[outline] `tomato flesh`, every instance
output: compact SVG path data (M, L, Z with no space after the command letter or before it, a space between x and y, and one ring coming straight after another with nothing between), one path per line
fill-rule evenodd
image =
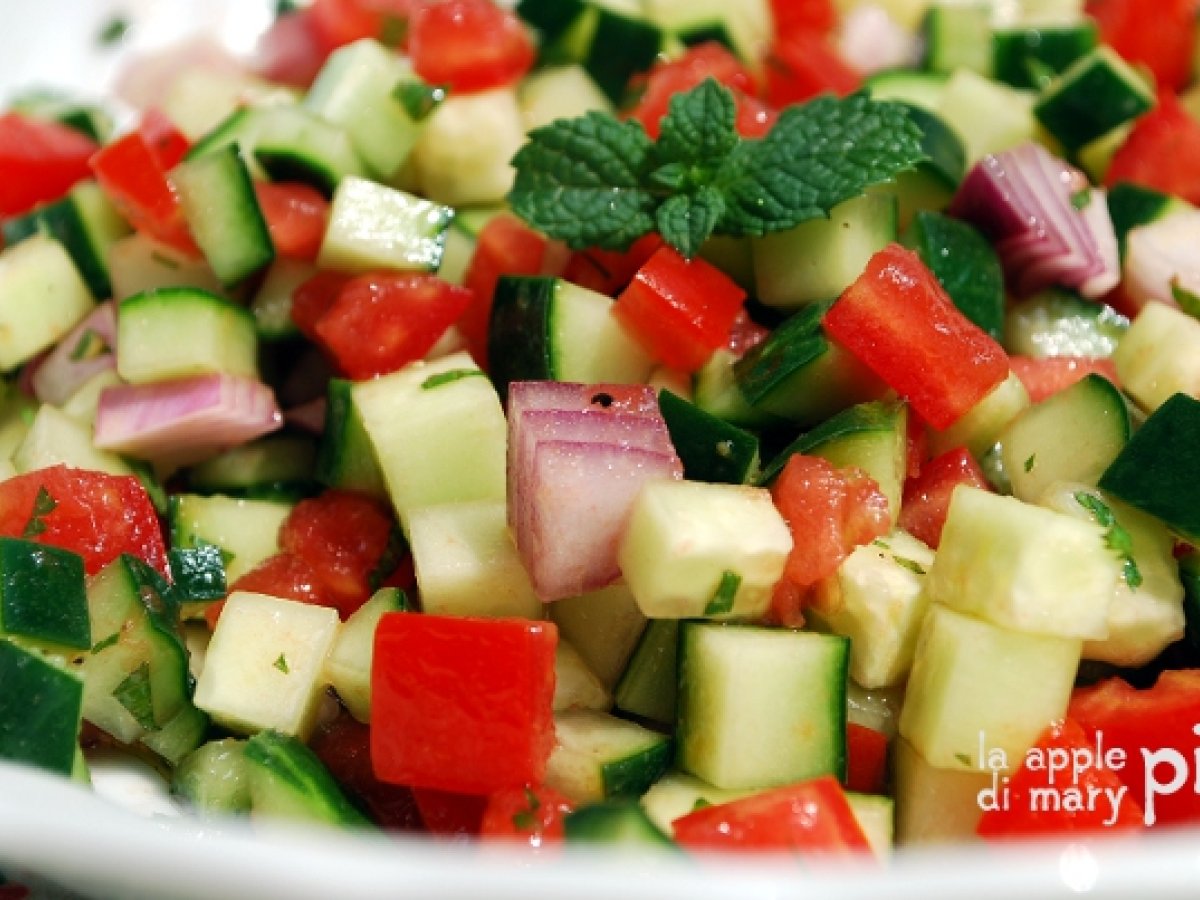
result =
M557 631L553 623L511 619L486 619L406 613L385 613L376 631L372 687L372 760L377 777L386 782L459 793L481 795L541 782L555 737L552 707Z
M564 819L573 809L572 803L558 791L544 786L526 787L501 791L489 796L482 820L480 831L481 836L513 843L521 843L535 849L562 841L564 834Z
M513 12L498 6L490 0L444 0L418 6L411 18L409 28L409 50L415 71L428 83L448 86L451 91L461 93L481 91L514 83L532 68L536 55L533 42L523 23Z
M875 729L850 722L846 725L847 747L847 761L846 790L859 793L880 794L884 792L887 774L887 762L888 740L885 734Z
M1125 180L1169 194L1175 194L1194 204L1200 203L1200 124L1183 107L1175 96L1166 92L1160 92L1157 106L1136 121L1128 137L1117 149L1105 174L1105 184L1112 185Z
M41 202L56 200L90 174L88 162L98 148L93 141L76 131L58 123L40 120L17 113L10 112L0 116L0 215L11 216L25 213Z
M673 60L656 63L646 78L644 92L630 115L642 124L651 138L658 139L661 120L667 114L671 97L696 87L708 78L712 78L732 91L740 113L744 104L758 109L752 98L758 93L754 77L738 58L723 45L716 42L705 42L689 49L681 56ZM746 136L752 136L741 129L741 118L739 114L739 132Z
M260 208L267 222L272 242L278 256L291 259L311 261L316 259L327 227L329 212L329 203L316 189L304 184L289 183L256 182L255 189Z
M1109 45L1129 62L1149 68L1159 85L1174 90L1182 90L1191 80L1193 59L1196 43L1197 0L1157 0L1151 13L1143 0L1087 0L1086 11L1099 25L1101 42Z
M301 557L289 552L280 552L269 557L254 568L242 575L229 585L229 592L247 591L314 605L336 608L336 601L324 585L313 565ZM205 618L211 630L215 628L226 601L221 600L210 604L205 609Z
M823 321L826 332L908 401L926 423L938 430L947 429L1009 375L1009 361L1003 347L959 311L918 255L893 243L873 255L864 272L827 311Z
M934 549L938 547L954 489L963 484L984 490L991 489L979 464L965 447L957 447L947 451L924 464L917 475L905 483L898 525Z
M25 538L81 554L87 574L94 574L124 553L137 556L166 577L170 577L165 546L158 518L148 494L136 477L115 475L59 465L12 477L0 482L0 535Z
M804 102L824 93L833 93L839 96L845 96L859 89L862 83L862 76L844 61L830 42L823 34L813 31L798 30L773 44L766 66L766 100L774 106L781 107Z

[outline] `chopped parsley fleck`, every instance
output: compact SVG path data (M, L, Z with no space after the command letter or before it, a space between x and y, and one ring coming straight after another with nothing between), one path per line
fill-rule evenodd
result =
M290 674L290 670L284 653L280 653L277 659L274 662L272 666L284 674Z
M112 695L130 714L141 727L148 731L156 731L159 727L153 716L153 702L149 663L144 661L135 669L113 690Z
M963 766L970 767L971 763L970 757L964 753L955 753L955 759L960 762Z
M181 267L178 261L157 251L155 251L150 254L151 259L158 264L170 269L176 270Z
M727 614L733 610L735 597L742 581L742 575L731 571L724 571L716 590L703 611L705 616L713 616Z
M1125 582L1131 589L1135 589L1143 583L1143 577L1132 554L1133 550L1132 536L1117 520L1110 507L1101 499L1085 491L1078 491L1073 496L1076 501L1091 514L1095 521L1105 530L1105 543L1107 548L1115 552L1122 563L1122 572Z
M1176 278L1171 283L1172 296L1182 311L1194 318L1200 318L1200 297L1194 292L1182 286Z
M124 16L114 15L101 27L96 39L99 45L106 47L110 47L120 42L130 30L130 22Z
M481 369L462 368L464 369L454 369L434 374L425 379L420 386L424 390L428 390L469 377L484 376Z
M110 647L115 645L119 640L120 632L115 632L95 644L91 649L91 654L95 655Z
M423 121L444 101L448 91L443 87L430 85L416 78L403 80L394 90L393 95L404 108L409 117L415 121Z
M22 533L23 538L35 537L45 532L48 528L44 518L56 509L57 502L44 486L40 486L36 496L32 513Z
M927 574L927 570L920 564L914 560L898 556L892 556L897 565L918 575L923 575Z
M1030 473L1033 469L1036 463L1036 454L1031 454L1024 462L1023 466L1025 473Z
M1092 197L1092 193L1090 188L1085 188L1076 192L1071 195L1071 204L1075 210L1081 211L1087 208L1091 201Z
M102 336L92 329L86 329L70 353L70 361L79 361L97 357L108 349L107 343Z

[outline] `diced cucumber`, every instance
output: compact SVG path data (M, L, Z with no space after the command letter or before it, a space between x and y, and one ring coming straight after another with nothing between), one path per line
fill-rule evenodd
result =
M1039 97L1034 112L1040 122L1069 151L1074 152L1118 126L1147 112L1156 104L1153 90L1136 70L1108 46L1100 46L1073 62Z
M617 709L622 712L667 728L674 728L676 718L677 682L677 650L679 623L676 619L655 619L648 623L616 687L614 698Z
M550 616L559 628L560 636L572 644L590 668L607 688L612 689L617 683L647 624L646 618L641 612L627 585L619 583L580 596L557 601L550 606Z
M780 420L767 412L753 408L738 386L735 369L738 359L732 352L719 348L695 375L693 385L693 402L703 411L729 423L748 428L759 428L773 423L777 424Z
M161 102L162 110L173 124L191 141L198 142L216 128L234 112L243 108L273 105L293 105L299 99L294 89L258 78L244 71L215 71L210 67L193 65L186 68L173 78Z
M1200 395L1200 322L1178 308L1164 303L1150 302L1145 305L1133 321L1112 355L1123 388L1143 409L1153 412L1177 393L1193 396Z
M66 776L72 776L77 758L83 691L81 679L35 650L22 647L9 640L0 638L0 682L5 686L0 695L0 760L31 765Z
M654 361L614 317L612 298L559 278L515 276L503 276L497 283L488 334L488 358L491 374L501 393L506 394L509 382L523 380L552 380L585 383L644 383L650 372Z
M774 585L779 581L793 540L787 526L766 490L747 486L664 480L644 484L632 506L617 552L620 569L643 613L650 618L757 618L766 612Z
M959 309L969 319L998 341L1002 337L1006 298L1003 272L997 254L988 241L970 224L935 212L923 211L917 213L904 236L904 244L915 250Z
M1184 589L1180 579L1180 567L1174 556L1175 540L1167 528L1151 516L1103 494L1094 487L1080 483L1060 482L1051 486L1038 501L1044 506L1089 521L1097 521L1097 510L1108 509L1115 523L1105 527L1108 544L1125 549L1111 549L1123 568L1109 610L1107 636L1100 640L1085 641L1083 658L1134 668L1150 663L1169 645L1183 637L1185 622L1183 603Z
M336 610L250 592L234 591L227 600L208 648L204 669L196 685L195 704L222 725L244 734L271 728L290 735L305 737L312 731L321 693L324 664L336 636L339 621Z
M468 94L450 95L427 119L411 156L415 181L421 195L450 206L502 203L512 185L515 171L510 164L512 158L525 142L525 129L514 87L503 87Z
M220 295L224 293L224 289L205 259L191 257L183 252L139 232L134 233L115 242L108 251L114 299L120 301L137 294L167 288L186 287Z
M599 844L609 846L613 844L670 847L674 844L649 818L641 806L635 801L626 800L592 804L568 814L564 821L564 836L567 844Z
M244 753L245 741L233 738L226 738L206 743L186 756L172 773L171 792L186 801L190 808L202 815L223 815L249 812L251 803L248 768Z
M1081 640L1014 632L957 612L938 602L929 607L918 643L899 724L900 732L927 763L938 769L980 772L987 768L993 750L1005 754L1005 768L1016 768L1044 728L1065 714L1081 653ZM906 816L901 802L901 822Z
M1161 220L1175 213L1194 210L1193 206L1181 198L1142 185L1122 181L1110 187L1105 196L1123 259L1125 253L1127 236L1132 229Z
M1032 111L1037 96L1031 92L1018 90L991 80L967 69L959 69L949 77L937 111L964 141L968 166L988 154L1002 151L1035 139L1038 132L1038 123Z
M983 398L970 410L949 428L941 431L929 430L929 445L931 454L935 456L957 447L966 447L976 459L980 459L993 448L1004 428L1022 411L1031 405L1027 389L1016 374L1010 372L1007 378Z
M394 176L415 145L422 123L410 115L405 106L395 95L396 86L405 78L413 78L410 66L399 56L373 39L365 38L336 49L326 61L304 100L304 106L315 115L345 129L355 148L374 176L386 180Z
M1014 496L1028 502L1036 502L1052 482L1064 480L1094 485L1126 444L1131 434L1131 425L1126 401L1116 387L1102 375L1090 374L1081 380L1022 412L1006 428L1000 438L1003 462ZM1087 441L1067 444L1062 435L1088 435Z
M560 637L555 654L555 687L553 701L554 712L589 710L608 713L612 706L612 696L596 675L589 669L583 659L571 644Z
M182 708L179 713L158 730L149 731L141 737L140 744L172 766L176 766L189 754L203 743L208 733L210 721L207 715L189 703Z
M1033 634L1072 638L1102 639L1106 636L1109 607L1120 573L1118 561L1106 546L1104 532L1099 526L1009 497L962 485L953 492L937 554L926 585L932 599L964 613L978 616L997 626Z
M308 261L278 258L267 271L252 300L249 308L255 319L259 338L265 341L280 341L297 337L300 333L291 316L292 302L294 291L318 271L316 267Z
M1098 40L1098 28L1094 20L1084 19L1059 25L1044 24L998 28L993 32L992 39L995 78L1018 88L1042 89L1079 58L1096 47Z
M0 635L51 647L91 649L92 639L84 581L83 561L79 555L70 551L22 539L3 537L0 541ZM36 518L36 510L27 531L32 531Z
M923 67L932 72L951 74L963 68L990 77L993 69L991 34L991 2L971 2L932 5L926 15L922 27L925 44Z
M1006 315L1004 343L1011 353L1039 358L1063 356L1108 357L1112 355L1129 326L1129 320L1106 305L1086 300L1066 291L1050 290L1034 295L1010 307Z
M415 508L409 511L408 534L423 611L430 614L487 617L541 618L543 610L507 528L507 506L501 499L447 503Z
M279 528L292 509L291 503L229 497L222 495L204 496L182 493L171 496L169 518L172 547L194 547L209 544L219 547L225 560L227 581L231 584L260 563L279 551L278 536Z
M114 369L109 369L99 373L88 380L62 403L61 410L64 414L86 426L93 426L100 397L104 390L124 383Z
M523 81L517 91L524 129L528 132L559 119L579 117L592 110L611 113L613 108L611 102L583 68L576 63L547 68L532 74Z
M188 487L197 493L217 493L263 499L294 496L310 485L310 473L316 450L309 437L288 434L269 436L225 451L190 468L187 474Z
M184 162L171 171L171 183L178 195L181 208L192 235L218 279L226 287L236 286L274 260L275 251L263 212L258 203L251 176L236 147L228 147L211 154Z
M927 158L914 169L899 173L892 182L870 188L869 193L895 196L898 204L898 226L902 229L908 228L915 215L922 211L941 211L948 206L965 173L966 162L963 142L950 126L935 113L916 105L906 103L908 118L922 131L921 148Z
M353 382L332 377L329 381L325 423L316 464L316 475L319 481L327 486L359 491L382 498L387 496L387 488L364 424L362 415L354 400Z
M131 466L117 454L95 448L91 426L69 416L54 406L43 404L38 410L20 444L13 452L12 463L18 472L23 473L62 464L77 468L105 472L116 475L128 475L133 473Z
M881 858L888 858L894 845L895 819L895 802L892 797L879 795L858 793L847 791L846 798L875 856Z
M892 767L896 801L895 814L896 843L902 847L959 843L978 840L975 830L983 813L979 801L981 792L994 787L993 779L999 777L988 771L969 771L958 768L941 768L933 766L905 739L899 738L893 742Z
M396 588L381 588L339 627L332 647L324 664L325 677L338 693L338 697L357 721L370 722L371 704L371 673L374 644L374 635L380 619L386 612L407 611L411 606L405 593Z
M897 238L898 209L895 197L866 194L836 206L827 218L805 222L789 230L771 234L752 240L755 282L759 301L771 307L792 310L813 303L835 299L861 274L872 255Z
M678 750L676 762L682 769L724 788L765 788L828 774L841 778L845 770L845 698L849 643L845 638L807 632L685 621L681 626L679 647Z
M856 682L866 688L888 687L902 683L911 667L918 633L928 605L928 597L923 588L935 554L924 543L902 531L894 531L888 537L857 548L841 564L834 575L820 583L811 607L814 616L832 631L850 639L850 673Z
M426 272L436 271L442 258L445 230L453 215L453 209L356 176L348 176L341 181L334 194L328 226L318 256L318 266L353 273L359 273L379 269Z
M936 113L939 107L949 79L947 74L918 72L907 69L896 69L872 74L866 78L865 83L873 99L884 101L900 101L925 110Z
M673 821L705 805L711 805L735 800L750 794L753 790L719 788L688 773L671 769L657 781L641 798L641 804L650 820L666 835L673 836Z
M330 774L314 753L294 737L266 729L245 742L243 752L249 787L252 816L324 823L343 826L367 826L371 823L350 803Z
M545 782L577 805L615 798L637 798L665 772L671 757L672 742L669 737L607 714L593 711L575 711L555 714L556 745L547 764Z
M186 288L168 288L136 295L123 300L117 307L117 370L127 382L137 384L193 375L219 373L254 378L258 377L257 356L257 338L254 318L245 308L202 290Z
M659 390L658 398L659 408L684 468L684 475L688 480L736 484L749 483L757 477L759 465L759 440L751 433L724 421L669 390Z
M50 91L36 89L10 99L10 109L39 119L57 122L83 134L98 143L106 143L111 135L113 124L111 116L101 107L85 102L79 98Z
M94 299L68 252L60 242L45 234L37 234L0 251L0 370L10 371L51 346L65 335L90 312L94 305Z

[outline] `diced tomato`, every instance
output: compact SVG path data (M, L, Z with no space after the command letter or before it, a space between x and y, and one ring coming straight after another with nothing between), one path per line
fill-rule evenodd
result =
M337 718L317 729L308 744L350 798L365 810L376 823L385 828L408 831L423 831L421 816L412 793L408 788L381 782L374 775L370 758L370 726L359 722L344 711Z
M562 274L565 279L573 283L609 296L614 296L626 287L636 273L664 243L658 233L650 233L637 240L624 252L602 250L594 248L575 253L568 261Z
M1196 41L1197 0L1157 0L1153 6L1153 14L1149 14L1144 0L1087 0L1086 11L1098 24L1102 42L1109 45L1128 61L1149 69L1161 87L1177 90L1184 88L1191 79L1193 58Z
M846 790L859 793L884 793L886 779L888 740L885 734L877 730L851 722L846 725L847 753Z
M324 237L329 215L329 203L316 189L302 183L283 183L257 182L254 188L260 207L267 222L271 238L278 256L308 261L315 260Z
M1105 184L1112 185L1121 181L1127 181L1179 196L1194 204L1200 203L1200 123L1186 111L1175 96L1167 92L1160 92L1157 106L1136 121L1128 137L1117 149L1105 175Z
M332 306L344 286L351 281L352 276L332 271L320 271L297 287L293 292L290 316L293 322L301 332L311 340L319 341L315 325Z
M453 840L472 838L480 834L482 820L487 804L487 797L478 795L462 794L427 788L415 787L412 792L426 830L435 837Z
M772 487L772 496L793 537L794 545L788 557L783 578L775 590L769 619L785 626L798 626L804 622L802 610L809 588L835 572L838 566L853 549L886 534L890 528L890 516L886 499L873 479L861 470L853 467L840 469L821 457L793 454Z
M654 358L671 367L691 373L702 367L714 351L724 346L746 297L745 291L718 269L702 259L687 260L671 247L663 246L639 270L630 284L618 297L614 310L616 317Z
M468 794L484 794L541 783L554 741L553 701L557 631L553 623L515 619L487 619L388 612L377 625L372 680L372 760L377 777L388 782Z
M83 557L86 573L93 574L124 553L137 556L166 577L170 577L166 551L158 518L148 494L136 477L115 475L59 465L11 477L0 483L0 535L25 538L76 552Z
M491 309L496 285L501 275L550 275L558 272L546 270L549 239L529 227L512 213L501 213L488 221L478 235L475 250L464 279L464 284L472 293L472 301L457 323L476 362L485 367L487 362L487 338Z
M410 19L409 50L415 72L428 83L448 86L450 90L459 93L479 91L515 83L532 67L536 54L532 38L524 25L514 12L499 6L490 0L442 0L418 6Z
M314 5L279 16L259 39L255 49L253 65L256 72L267 80L305 90L311 85L330 53L337 45L334 40L324 29L318 10L329 5L325 0L316 0Z
M523 843L533 848L538 848L561 841L564 833L564 817L572 811L572 803L556 790L545 786L527 787L508 789L490 795L483 817L480 832L483 837Z
M906 479L916 478L929 456L928 430L926 425L915 412L909 409L906 418Z
M184 134L178 130L168 116L156 108L152 108L144 113L138 130L145 140L151 154L161 169L167 172L183 160L191 146L190 142Z
M756 96L757 88L754 77L738 58L723 45L715 41L703 43L688 49L684 54L672 60L656 63L646 78L645 89L630 116L640 122L654 140L659 136L661 119L666 115L672 97L695 87L710 77L732 90L736 101Z
M1199 741L1193 730L1200 721L1200 669L1165 670L1151 689L1137 690L1117 677L1075 691L1067 714L1080 724L1092 743L1102 736L1104 747L1122 749L1126 763L1116 771L1122 782L1128 786L1133 800L1146 812L1146 823L1166 825L1200 823L1200 794L1194 790L1195 773L1188 769ZM1164 787L1147 792L1147 754L1156 762L1153 772L1154 782ZM1174 791L1165 790L1177 775L1179 780Z
M58 199L75 184L89 175L88 161L98 148L94 142L77 131L56 122L44 121L13 112L0 115L0 215L9 216L25 213L39 203Z
M355 277L342 287L332 305L318 318L313 327L318 341L328 352L340 371L351 379L360 380L389 373L423 357L471 303L472 294L469 289L454 285L432 275L391 272L377 272Z
M825 36L817 32L798 30L774 42L766 62L766 101L778 108L807 101L819 95L831 92L839 96L845 96L859 89L862 83L862 76L843 60L835 48Z
M985 810L976 829L980 836L993 840L1138 830L1144 827L1141 807L1132 799L1114 770L1103 766L1094 759L1095 747L1078 723L1069 718L1047 728L1006 785L1005 799L999 808ZM1060 754L1081 769L1078 773L1072 768L1052 772L1046 763ZM1083 800L1078 806L1069 800L1076 790ZM1120 798L1114 811L1111 798ZM1089 766L1084 764L1089 757L1093 760Z
M90 165L99 183L118 210L136 229L191 255L198 255L199 251L192 238L177 194L168 177L167 170L159 161L163 149L157 142L153 142L139 129L129 133L104 147L91 158Z
M725 347L739 358L766 340L770 333L769 329L754 322L743 308L738 313L731 328Z
M898 525L934 549L938 548L953 490L963 484L985 490L991 489L979 464L965 447L958 447L945 452L926 463L915 478L908 480L905 485Z
M864 272L827 311L823 321L826 332L901 395L930 426L940 430L948 428L1009 375L1009 363L1003 347L959 311L934 276L916 254L894 243L873 255Z
M870 847L841 787L833 777L825 776L804 783L773 789L730 802L704 807L674 820L672 824L676 841L683 847L694 850L725 850L798 851L802 853L835 854L870 852Z
M829 33L837 23L837 12L831 0L771 0L770 5L777 37L786 38L796 32L812 32Z
M320 40L332 49L365 38L371 38L390 46L402 46L408 34L410 19L421 0L315 0L309 8L313 21L313 27Z
M772 128L779 116L779 110L757 98L744 95L735 95L736 105L735 127L739 135L748 139L756 139L764 137Z
M392 516L388 509L371 497L344 490L329 490L316 497L303 500L294 507L280 528L279 541L281 549L302 559L312 566L328 597L343 619L347 618L369 598L381 576L381 567L389 569L393 567L387 556L393 542L394 525Z
M335 600L320 578L314 566L306 560L292 553L280 552L266 559L253 569L237 578L229 587L229 591L248 591L315 605L337 608ZM210 628L215 629L224 605L223 600L208 604L203 614Z
M1090 374L1098 374L1119 385L1115 364L1110 358L1068 357L1035 358L1024 356L1012 356L1009 361L1012 370L1024 385L1032 402L1037 403L1068 387Z

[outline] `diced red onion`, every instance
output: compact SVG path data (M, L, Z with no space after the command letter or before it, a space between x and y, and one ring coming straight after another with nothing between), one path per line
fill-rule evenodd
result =
M1155 222L1132 229L1127 236L1125 262L1125 292L1138 310L1152 299L1174 304L1173 285L1200 296L1200 211L1188 210L1171 214Z
M283 421L271 389L253 378L214 374L135 385L122 385L108 388L101 393L96 417L94 441L97 447L126 453L137 457L183 464L197 461L219 451L248 441L278 429Z
M660 413L653 388L643 385L589 385L554 382L517 382L509 387L509 519L519 552L540 598L549 602L606 586L619 576L615 549L635 495L646 479L682 478L682 467Z
M116 323L114 304L110 301L98 305L55 346L33 370L30 381L31 392L41 401L55 405L62 405L84 384L96 375L115 367ZM79 358L81 345L90 332L104 342L104 348L96 355Z
M291 408L285 411L283 415L285 423L295 426L315 435L321 435L324 431L327 408L327 397L318 397L306 403Z
M1103 192L1091 188L1085 175L1038 144L1029 143L1011 150L985 157L968 172L950 208L950 213L971 222L994 242L1011 286L1018 294L1027 295L1055 284L1071 288L1094 300L1108 293L1121 280L1116 236Z
M920 41L910 30L903 27L880 5L867 3L856 6L842 17L837 47L842 58L858 72L868 74L892 68L910 67L920 61Z
M618 579L617 547L636 495L647 481L682 477L676 455L612 444L565 441L545 441L538 443L526 482L526 494L517 500L528 508L527 526L519 533L517 543L537 594L545 601L572 597L607 585Z

